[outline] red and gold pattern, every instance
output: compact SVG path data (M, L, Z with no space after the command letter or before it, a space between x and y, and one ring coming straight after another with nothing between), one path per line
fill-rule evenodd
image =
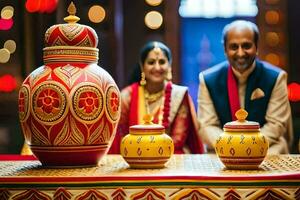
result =
M114 121L118 120L119 116L120 99L117 88L112 85L110 85L107 90L106 94L106 104L107 112L110 117L109 119L113 121L111 122L116 122Z
M85 200L89 199L106 200L109 198L106 195L97 190L93 189L89 190L80 195L75 199L78 200Z
M150 189L143 189L131 188L126 190L127 193L131 193L135 200L203 200L232 200L230 199L241 200L245 199L250 200L263 200L267 199L276 200L298 200L299 198L300 189L290 188L286 189L276 188L270 188L266 187L265 189L255 188L242 188L235 190L231 188L227 190L223 188L213 188L215 189L203 188L186 189L178 188L160 188L155 190L164 196L162 197L147 192ZM132 198L126 198L126 196L116 195L118 196L110 195L111 189L84 189L85 193L80 193L80 190L63 188L58 192L56 191L53 196L49 195L49 191L45 190L29 189L22 192L18 190L13 190L10 192L6 189L0 190L0 196L1 200L7 200L11 199L16 200L32 199L47 200L74 200L85 199L118 200L134 199ZM120 192L118 190L114 192Z
M48 125L53 125L64 119L67 113L68 113L68 109L67 105L69 105L67 97L67 92L63 85L58 82L55 82L50 80L41 83L35 87L31 93L32 95L32 113L34 118L41 123L45 123Z
M40 162L21 156L0 156L0 200L27 199L68 200L89 199L122 200L132 199L139 200L192 200L196 199L227 200L233 199L238 200L260 200L264 199L291 200L298 200L300 196L300 155L279 155L267 156L260 169L256 170L227 170L218 159L216 155L208 155L185 154L181 155L174 155L171 159L166 168L158 169L130 169L120 155L107 155L100 162L98 166L66 169L51 169L42 167Z
M96 48L98 44L98 38L96 32L90 27L83 25L75 23L73 24L55 25L51 27L46 31L45 36L45 45L46 47L61 46L71 46L88 47L92 47Z
M29 110L29 88L26 86L22 86L19 91L19 103L18 101L19 107L19 115L20 121L22 121L26 120L29 115L28 116Z
M35 70L27 77L23 83L19 93L19 116L23 132L26 142L43 165L56 166L71 166L96 165L101 157L106 153L115 134L117 124L120 117L120 93L118 88L112 77L103 69L97 65L98 57L98 51L97 47L98 41L96 33L92 28L78 24L72 20L67 24L61 24L50 27L45 34L46 47L44 49L44 61L45 65L40 67ZM74 18L74 7L69 17Z
M113 200L125 200L127 195L126 194L123 188L117 188L112 194L112 196L111 194Z
M71 199L72 195L73 196L71 192L62 187L58 187L60 188L57 188L55 192L54 191L53 200L67 200Z
M98 89L97 85L92 83L81 83L76 86L74 90L74 94L70 95L72 96L72 104L73 102L72 110L74 114L78 121L85 121L90 124L97 122L102 117L104 104L103 106L103 96L102 91Z
M165 199L165 194L156 190L152 188L145 188L147 189L139 193L137 193L133 195L132 195L130 199L135 200L165 200L166 198Z
M33 199L45 200L49 200L51 197L48 195L35 189L30 189L18 194L19 195L14 196L14 198L12 199L16 200Z

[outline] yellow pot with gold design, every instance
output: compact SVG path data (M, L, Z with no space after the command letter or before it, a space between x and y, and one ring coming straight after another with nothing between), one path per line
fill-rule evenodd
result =
M261 134L260 129L259 123L252 121L247 121L246 119L248 114L245 110L241 109L236 112L237 119L238 120L226 123L223 128L224 132L219 137L216 141L215 148L216 153L224 165L229 169L257 169L264 159L267 153L269 146L268 140L265 136Z
M132 168L163 168L174 152L174 146L172 138L165 133L165 128L161 125L152 123L150 114L144 117L144 124L138 125L130 126L129 133L122 139L120 147L120 152L123 157L130 166Z

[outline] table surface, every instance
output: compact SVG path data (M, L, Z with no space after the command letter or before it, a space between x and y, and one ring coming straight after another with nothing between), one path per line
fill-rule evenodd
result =
M293 154L289 155L272 155L267 157L257 170L227 170L216 155L211 154L193 155L173 155L169 162L167 163L165 168L159 169L131 169L125 161L120 155L105 155L96 167L63 168L44 168L38 160L13 160L0 161L0 185L31 184L45 185L66 184L76 185L77 184L87 184L95 186L107 186L111 185L118 186L146 186L151 184L168 185L180 184L201 185L222 185L226 184L242 186L250 186L255 183L257 185L279 185L300 186L300 155Z

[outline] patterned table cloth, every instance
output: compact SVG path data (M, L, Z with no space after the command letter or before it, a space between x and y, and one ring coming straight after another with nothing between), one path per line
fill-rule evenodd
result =
M286 155L268 156L257 170L227 170L215 155L209 154L201 155L174 155L167 164L165 168L159 169L131 169L120 155L108 155L103 158L96 167L72 168L44 168L39 161L22 159L0 161L0 199L12 199L16 200L31 199L120 199L219 199L300 199L300 155Z

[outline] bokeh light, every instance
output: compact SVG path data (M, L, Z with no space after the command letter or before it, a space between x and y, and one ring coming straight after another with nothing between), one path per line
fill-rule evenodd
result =
M2 8L1 13L1 18L4 19L9 19L13 17L14 13L14 8L11 6L4 6L6 7Z
M41 2L41 0L27 0L25 4L26 10L29 12L34 13L32 12L37 12L39 10Z
M35 12L44 13L52 13L57 8L58 0L27 0L25 4L26 10L31 13Z
M4 48L8 50L10 53L11 54L15 52L16 48L16 44L14 40L7 40L4 44Z
M290 101L295 102L300 101L300 84L295 82L291 82L293 83L288 84L288 97Z
M151 6L157 6L161 4L163 0L145 0L146 3Z
M5 49L7 48L4 48L0 49L0 63L7 63L8 62L10 57L10 53L9 50Z
M42 13L51 13L55 10L57 6L58 0L42 0L42 2L40 6L39 12Z
M11 19L0 19L0 30L8 30L12 28L13 24L13 18L9 18Z
M279 23L280 16L278 12L273 10L269 10L271 11L267 11L265 15L265 19L266 23L270 25L274 25Z
M93 6L89 9L88 14L89 20L93 22L94 23L98 23L102 22L105 18L106 14L105 10L102 6L98 5L95 5Z
M11 92L16 89L17 85L17 83L16 78L11 75L7 74L0 77L0 92Z
M157 29L161 26L163 22L163 18L161 14L159 12L155 11L151 11L147 13L144 20L147 27L149 27L151 29Z
M274 47L278 45L279 43L279 37L278 33L274 32L268 32L266 35L266 41L269 46Z
M277 67L280 63L280 59L278 55L274 53L270 53L265 56L265 60L273 64L273 65L277 65Z

